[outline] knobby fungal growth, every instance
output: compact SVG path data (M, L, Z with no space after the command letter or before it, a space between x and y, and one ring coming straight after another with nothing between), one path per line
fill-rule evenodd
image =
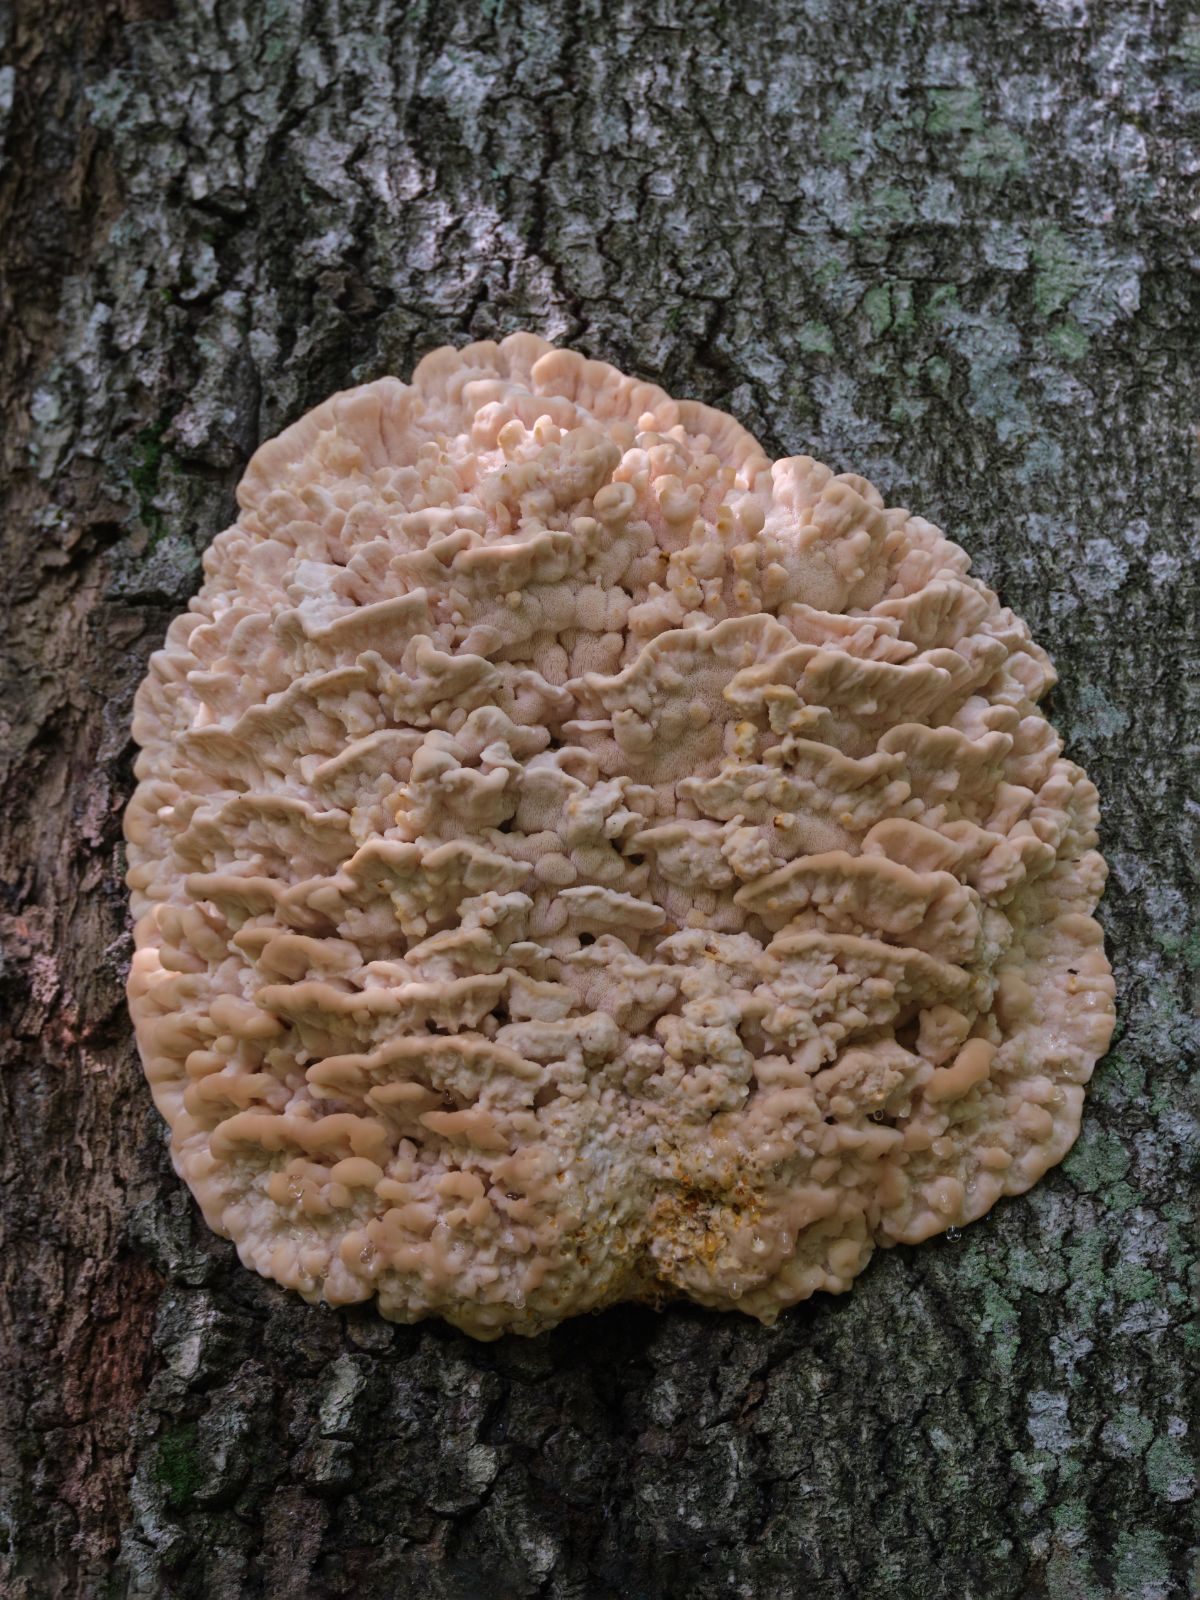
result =
M936 528L807 457L772 462L733 419L529 336L430 354L407 385L390 378L333 397L256 453L239 491L240 517L207 551L203 591L171 627L137 699L138 787L126 815L137 948L129 989L139 1045L180 1173L246 1264L317 1301L377 1301L388 1318L443 1317L476 1336L538 1331L588 1307L675 1294L768 1320L816 1290L844 1291L878 1244L921 1241L1029 1188L1075 1141L1086 1082L1112 1031L1113 985L1093 910L1102 887L1095 792L1036 706L1054 678L1048 659Z

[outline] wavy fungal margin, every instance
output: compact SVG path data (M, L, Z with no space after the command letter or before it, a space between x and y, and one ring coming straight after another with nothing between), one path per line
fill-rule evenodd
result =
M1037 707L1054 673L1024 625L975 577L962 550L860 479L804 457L773 462L733 419L526 334L427 355L408 386L391 377L335 396L257 451L239 488L240 517L206 552L204 585L153 658L134 712L138 786L125 815L137 949L128 989L141 1056L180 1171L214 1230L233 1239L245 1264L319 1302L368 1301L402 1322L439 1315L478 1338L540 1331L589 1308L676 1295L769 1320L817 1290L845 1291L877 1245L921 1241L1031 1187L1077 1138L1085 1084L1113 1029L1113 983L1093 911L1103 885L1095 792Z

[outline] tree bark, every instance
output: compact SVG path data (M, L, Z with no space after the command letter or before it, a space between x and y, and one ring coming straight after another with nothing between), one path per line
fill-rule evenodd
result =
M21 1600L58 1596L594 1596L1182 1600L1195 1580L1196 1295L1194 1046L1200 954L1194 766L1198 728L1193 219L1200 39L1185 0L810 0L754 5L486 0L474 7L341 0L19 0L0 25L2 517L5 629L3 896L0 1593ZM732 412L778 454L808 452L864 474L955 536L1057 661L1056 726L1101 788L1112 880L1102 911L1119 980L1119 1038L1094 1080L1081 1141L1062 1169L958 1238L881 1254L849 1296L806 1303L769 1331L736 1316L621 1308L533 1340L479 1346L439 1325L395 1329L370 1313L317 1310L243 1270L174 1177L132 1044L121 988L130 950L119 818L131 785L130 701L150 653L198 583L200 552L234 514L233 487L253 447L334 389L410 367L428 347L528 327Z

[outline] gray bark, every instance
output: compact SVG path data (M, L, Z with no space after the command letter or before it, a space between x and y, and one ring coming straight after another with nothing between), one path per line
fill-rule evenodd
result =
M21 0L1 19L2 476L6 687L0 1115L4 1132L0 1326L0 1589L7 1596L593 1596L1173 1600L1195 1583L1196 1111L1188 1076L1200 966L1196 887L1197 594L1192 362L1200 298L1192 262L1200 40L1185 0L822 0L754 5L487 0L465 7L352 0ZM1112 881L1102 910L1119 979L1120 1032L1091 1092L1083 1137L1063 1168L956 1239L880 1255L850 1296L805 1304L768 1331L734 1316L621 1308L538 1339L480 1347L440 1326L394 1329L369 1314L313 1309L241 1269L174 1179L133 1048L120 987L129 951L118 820L130 786L129 702L149 654L197 584L199 552L233 514L232 488L253 446L335 389L410 366L430 346L529 327L735 413L777 453L809 452L864 474L961 541L1059 664L1055 722L1102 789Z

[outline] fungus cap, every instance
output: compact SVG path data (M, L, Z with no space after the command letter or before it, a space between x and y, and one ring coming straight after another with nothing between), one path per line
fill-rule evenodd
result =
M878 1244L921 1241L1029 1188L1075 1141L1086 1082L1113 1029L1113 984L1093 912L1103 884L1095 792L1037 707L1055 677L1046 656L938 529L807 456L773 462L733 419L526 334L427 355L407 386L391 377L335 396L257 451L239 488L239 519L206 552L202 591L173 623L136 700L137 788L125 816L137 947L128 989L141 1054L180 1174L246 1264L318 1302L370 1300L390 1319L441 1316L477 1337L536 1332L591 1307L677 1295L764 1319L818 1290L846 1290Z

